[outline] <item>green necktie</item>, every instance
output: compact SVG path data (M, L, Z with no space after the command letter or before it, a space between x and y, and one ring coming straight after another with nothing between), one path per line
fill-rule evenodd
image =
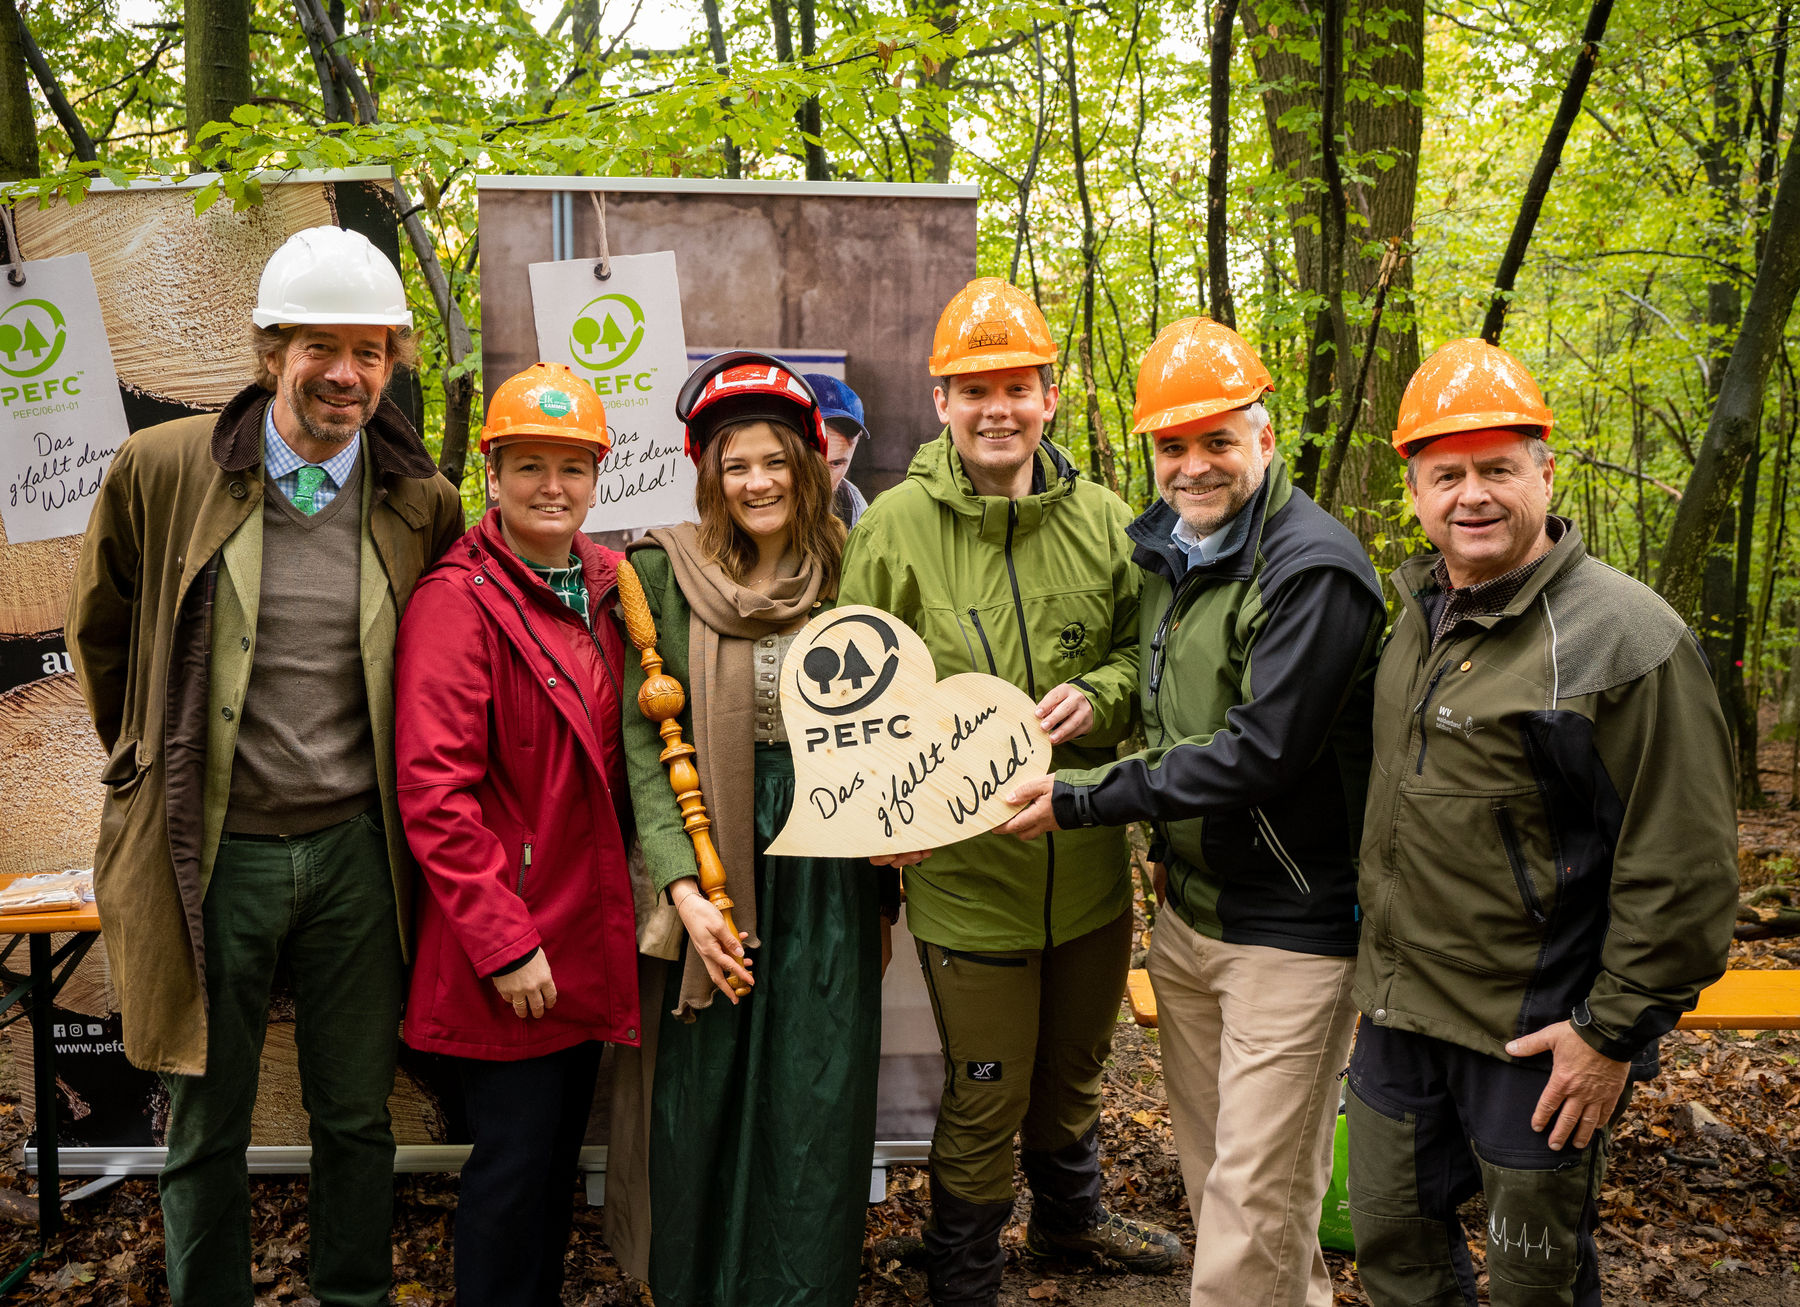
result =
M292 500L294 506L305 515L310 516L317 511L315 499L317 492L326 480L326 472L320 467L308 465L298 469L298 489Z

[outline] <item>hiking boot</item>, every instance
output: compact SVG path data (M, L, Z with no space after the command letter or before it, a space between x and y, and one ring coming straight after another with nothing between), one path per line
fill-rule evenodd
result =
M1036 1256L1082 1254L1099 1257L1143 1274L1167 1273L1185 1262L1179 1239L1161 1228L1128 1219L1109 1211L1100 1199L1101 1177L1097 1120L1080 1138L1057 1150L1021 1149L1021 1163L1033 1191L1033 1204L1025 1241L1026 1251Z
M1106 1260L1133 1272L1143 1274L1163 1274L1172 1272L1184 1264L1185 1256L1180 1242L1175 1235L1157 1226L1127 1218L1102 1206L1095 1223L1072 1232L1052 1232L1040 1225L1035 1218L1028 1222L1024 1243L1027 1252L1039 1258L1082 1254Z

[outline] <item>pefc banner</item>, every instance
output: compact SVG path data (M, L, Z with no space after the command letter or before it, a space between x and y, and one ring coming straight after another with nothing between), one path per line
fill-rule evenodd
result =
M22 285L0 276L0 516L9 545L83 533L107 467L128 429L92 272L85 252L18 264Z
M695 471L683 452L683 430L675 415L675 399L688 372L675 254L664 252L611 258L609 278L598 280L594 258L528 265L539 359L566 363L594 386L604 405L613 445L601 464L595 509L585 526L590 532L645 528L688 520L694 514Z

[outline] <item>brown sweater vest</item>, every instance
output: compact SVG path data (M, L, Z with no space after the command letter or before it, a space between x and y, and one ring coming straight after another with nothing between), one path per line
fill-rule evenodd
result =
M237 738L225 830L250 834L300 834L322 829L374 806L378 797L371 726L359 635L362 476L366 459L359 459L349 479L328 505L310 518L300 513L272 481L267 482L263 512L263 564L252 667Z

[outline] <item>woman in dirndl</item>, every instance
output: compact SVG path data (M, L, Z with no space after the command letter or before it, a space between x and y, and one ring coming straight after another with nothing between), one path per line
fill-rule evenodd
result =
M702 787L741 939L699 889L695 855L659 758L665 745L652 723L628 709L624 726L627 768L643 855L639 936L642 959L645 1047L616 1073L606 1232L616 1257L648 1285L658 1307L848 1307L856 1296L872 1160L880 1028L882 881L866 860L767 856L795 800L794 768L777 698L780 663L799 628L834 604L845 529L832 512L825 430L813 392L801 377L771 357L739 350L702 364L685 385L678 408L698 474L697 521L652 531L629 551L656 623L664 670L688 690L682 737L696 745ZM625 685L628 700L645 680L636 668Z

